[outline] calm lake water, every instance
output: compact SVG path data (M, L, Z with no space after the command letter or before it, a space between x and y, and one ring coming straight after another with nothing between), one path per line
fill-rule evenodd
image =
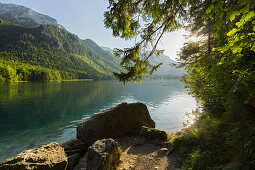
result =
M6 85L0 85L0 161L10 157L24 150L55 141L62 143L76 136L76 125L84 119L88 118L94 114L105 109L116 105L123 102L142 102L146 104L150 112L152 118L156 123L156 127L171 132L175 132L183 127L183 123L187 118L185 113L190 112L196 108L196 102L187 92L184 88L184 84L177 80L150 80L139 84L134 84L130 83L125 86L117 81L98 81L76 82L55 82L43 83L41 82L21 83Z

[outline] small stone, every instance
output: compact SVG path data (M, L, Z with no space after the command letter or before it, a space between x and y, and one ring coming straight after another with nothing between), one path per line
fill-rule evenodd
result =
M157 166L153 169L158 170L158 167Z
M129 169L132 169L130 170L134 169L134 165L129 165Z
M168 155L168 151L169 152L167 148L160 148L162 149L158 150L158 156L163 156Z

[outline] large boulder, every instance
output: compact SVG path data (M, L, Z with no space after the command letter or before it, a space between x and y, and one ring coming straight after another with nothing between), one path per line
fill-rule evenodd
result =
M34 149L24 151L13 157L4 161L4 162L0 163L0 170L23 170L27 169L46 170L65 170L68 164L67 157L63 149L60 144L54 142L46 145L42 145L41 147Z
M105 139L96 141L93 145L89 147L87 155L86 162L87 170L109 170L114 169L114 167L118 164L120 160L121 152L119 148L118 149L118 144L114 140L109 138L110 139Z
M117 138L119 137L138 134L142 126L152 127L153 128L155 127L155 123L152 119L145 104L141 103L133 103L129 104L127 103L123 103L113 108L101 112L84 121L77 126L77 138L81 140L90 146L96 141L101 139L108 138Z

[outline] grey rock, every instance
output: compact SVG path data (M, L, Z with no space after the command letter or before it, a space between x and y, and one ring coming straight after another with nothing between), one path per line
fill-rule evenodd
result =
M80 154L78 153L76 153L70 156L68 156L68 165L67 169L69 170L73 170L73 169L77 163L78 163L80 158Z
M119 151L117 142L116 142L112 139L105 139L97 141L90 147L89 147L86 160L87 166L87 170L109 170L114 169L115 166L119 163L121 154Z
M73 169L74 170L86 170L87 165L86 161L87 157L87 154L84 155L80 158L78 163L77 164Z
M92 145L95 141L106 138L114 138L131 135L135 135L139 134L140 128L143 126L151 127L155 127L155 123L152 119L145 104L139 103L133 103L129 104L127 103L123 103L113 108L101 112L84 121L77 126L77 138L89 145Z
M27 169L46 170L46 169L53 170L65 170L67 166L68 160L63 148L62 148L60 144L54 142L46 145L43 145L38 148L24 151L13 157L4 161L4 162L0 163L0 170L23 170Z
M71 140L70 140L62 144L62 146L64 149L67 155L68 156L72 155L76 153L78 153L82 154L86 152L89 146L90 145L88 145L80 140L78 139L73 139Z

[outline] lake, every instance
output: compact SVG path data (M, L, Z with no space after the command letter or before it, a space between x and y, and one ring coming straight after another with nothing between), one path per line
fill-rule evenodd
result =
M0 85L0 162L24 150L35 147L55 141L62 143L70 139L75 138L76 134L76 124L98 112L123 102L142 102L146 104L153 120L156 122L156 128L172 132L176 132L183 127L183 123L188 119L185 113L195 110L197 106L196 102L192 96L188 95L183 83L178 80L149 80L139 84L129 83L125 85L117 81L94 81L72 82L34 82L7 84Z

